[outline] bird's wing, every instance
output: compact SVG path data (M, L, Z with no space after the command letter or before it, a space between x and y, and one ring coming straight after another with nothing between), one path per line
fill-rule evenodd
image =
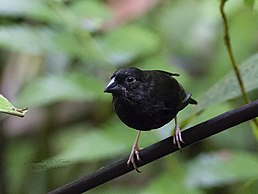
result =
M170 76L181 76L179 74L175 73L168 72L161 70L155 70L155 71L166 74Z

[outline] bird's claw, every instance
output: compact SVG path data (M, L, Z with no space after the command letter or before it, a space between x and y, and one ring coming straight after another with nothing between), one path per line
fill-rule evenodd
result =
M180 151L182 148L181 143L184 143L183 138L182 140L181 132L180 128L176 125L174 131L173 142L179 149Z
M139 161L142 161L140 157L139 148L137 147L133 147L128 160L127 162L127 166L128 165L132 164L135 170L139 173L141 172L138 168L138 167L135 160L136 159ZM135 157L136 155L136 158Z

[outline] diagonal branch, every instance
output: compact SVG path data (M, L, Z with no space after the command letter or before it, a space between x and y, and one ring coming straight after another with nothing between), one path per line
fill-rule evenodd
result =
M182 147L185 147L229 128L254 118L258 116L258 100L257 100L239 108L229 111L210 119L194 126L182 132L182 136L185 143ZM102 168L91 174L80 178L74 181L52 191L47 194L59 194L82 193L107 182L113 179L129 172L133 170L133 167L126 164L128 157ZM173 137L169 137L148 147L140 151L142 162L138 162L138 166L142 166L167 155L178 150L178 149L173 143Z

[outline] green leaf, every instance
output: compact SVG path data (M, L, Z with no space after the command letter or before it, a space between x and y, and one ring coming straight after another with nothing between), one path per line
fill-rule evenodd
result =
M160 193L158 194L169 193L173 193L177 194L181 193L200 194L204 193L200 190L201 189L191 187L186 185L182 177L175 175L172 176L170 173L163 173L155 179L152 182L148 187L141 192L139 193L144 194L155 194Z
M83 101L81 100L87 101L99 99L103 99L107 98L107 95L104 95L103 90L105 83L100 81L101 80L89 75L84 75L73 73L68 74L54 75L50 75L43 77L39 78L27 84L21 92L20 94L18 104L30 104L30 106L41 106L54 103L61 101Z
M4 0L0 0L0 15L2 15L14 17L30 17L31 19L35 19L45 21L57 21L59 18L54 10L51 10L49 6L48 8L47 2L42 1L38 0L7 0L9 1Z
M11 193L17 193L21 192L21 188L24 183L24 175L28 175L28 171L29 172L31 167L32 167L30 162L29 162L31 158L35 157L35 146L37 142L38 141L33 138L28 137L25 139L21 139L13 141L9 141L5 149L6 149L6 153L7 153L5 157L6 164L5 168L8 173L8 177L12 180L12 184L13 186L8 189L10 194ZM23 148L21 149L16 149L18 148Z
M27 111L27 108L21 109L14 107L5 97L0 94L0 112L10 114L15 116L24 117Z
M179 194L183 193L200 194L205 193L200 190L200 188L192 187L189 185L187 185L185 180L186 168L185 162L183 160L179 159L181 157L175 157L176 153L166 158L162 158L161 164L159 167L163 165L164 169L156 169L156 167L158 167L158 164L151 164L149 165L150 169L155 169L157 170L155 176L150 179L150 182L144 187L140 193L143 194L155 194L172 193ZM153 166L152 168L151 165Z
M25 25L16 25L12 26L8 26L0 27L0 47L16 51L33 53L34 54L57 53L64 53L72 57L73 56L90 59L96 61L101 61L101 56L96 50L93 39L92 40L87 31L78 31L77 33L73 33L70 31L62 29L60 30L54 30L50 28L44 27L33 27Z
M253 8L255 1L256 0L244 0L245 7L246 6L250 8Z
M54 147L58 148L59 146L60 152L52 159L66 159L72 162L79 162L92 161L114 157L122 153L127 148L123 142L113 141L109 138L107 138L106 133L102 130L95 129L90 131L85 130L85 125L80 125L80 126L70 128L70 129L66 130L61 134L53 139Z
M129 63L138 57L153 53L154 51L158 49L159 43L158 36L150 31L145 29L134 26L123 26L123 27L113 30L105 34L104 37L98 39L97 41L103 50L103 52L107 59L111 64L118 65Z
M35 28L24 25L16 25L18 26L0 27L0 46L4 48L11 49L16 51L20 51L24 52L24 51L36 54L52 51L57 51L56 47L53 43L52 38L54 32L47 28Z
M108 123L100 128L95 128L89 127L84 124L69 127L62 130L62 133L52 136L52 140L53 148L59 153L51 159L65 159L70 161L74 163L77 162L90 162L99 160L110 159L122 155L126 155L130 153L132 145L137 133L137 131L129 128L126 126L116 118L116 119ZM139 142L141 148L151 144L157 141L157 137L154 131L152 132L143 132L141 135L140 144Z
M53 35L53 42L60 53L60 51L72 57L87 58L87 60L102 62L105 60L101 58L102 56L100 52L96 47L95 42L91 37L87 31L79 31L79 29L76 33L72 33L69 31L56 31ZM95 63L93 64L97 64L99 63Z
M103 136L103 134L94 132L90 132L86 133L78 133L76 137L74 135L67 146L62 153L61 151L57 156L56 154L55 158L62 158L71 160L73 162L81 162L99 160L104 159L111 158L120 154L126 149L125 145L121 143L113 142Z
M196 111L199 111L204 109L208 107L209 106L213 105L241 96L241 93L238 82L232 70L231 72L226 75L223 79L219 81L206 92L201 98L197 100L199 104L196 107ZM258 88L258 54L255 54L249 58L245 61L243 63L240 67L240 71L244 84L246 91L249 92L253 90L254 89Z
M187 178L187 184L193 187L209 187L220 186L224 184L231 184L240 181L246 181L256 179L258 178L258 158L256 154L244 152L239 152L241 151L235 152L224 151L220 152L205 154L201 154L194 160L189 164L189 168Z
M37 27L33 27L25 25L19 25L15 26L6 26L0 27L0 46L9 49L16 51L29 52L35 54L62 52L68 55L86 59L95 62L94 64L101 64L109 62L116 65L120 64L125 64L130 62L138 57L153 53L158 47L159 43L157 35L156 35L150 31L138 27L128 26L114 30L104 34L102 37L96 39L92 39L91 35L86 31L75 29L64 29L56 30L49 28Z
M78 17L82 19L81 21L81 25L85 28L90 31L94 31L100 29L102 26L104 22L105 22L112 16L110 11L107 6L103 3L99 1L91 0L86 0L88 1L82 0L76 0L78 1L74 1L70 7L70 8Z

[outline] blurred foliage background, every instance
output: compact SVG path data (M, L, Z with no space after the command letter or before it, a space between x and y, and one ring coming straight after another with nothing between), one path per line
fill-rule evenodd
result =
M243 104L240 91L232 69L224 43L223 25L219 9L220 1L194 0L43 0L0 0L0 92L17 106L30 108L23 119L1 114L0 126L0 193L44 193L67 183L83 175L88 174L129 154L137 131L128 128L115 116L111 103L111 95L102 92L114 70L123 66L134 66L143 69L159 69L180 73L179 81L200 102L197 107L189 107L179 114L180 123L188 123L185 127L190 126L237 107ZM141 193L145 194L174 193L189 193L193 194L214 193L257 193L258 189L258 130L249 123L245 123L184 149L182 153L176 153L141 168L142 174L133 172L94 189L89 193ZM250 98L254 101L258 96L258 2L250 0L228 0L225 10L229 20L230 35L236 60L240 67L244 82ZM139 143L142 148L170 135L173 128L173 122L160 129L143 133ZM203 112L189 122L185 121L199 110Z

